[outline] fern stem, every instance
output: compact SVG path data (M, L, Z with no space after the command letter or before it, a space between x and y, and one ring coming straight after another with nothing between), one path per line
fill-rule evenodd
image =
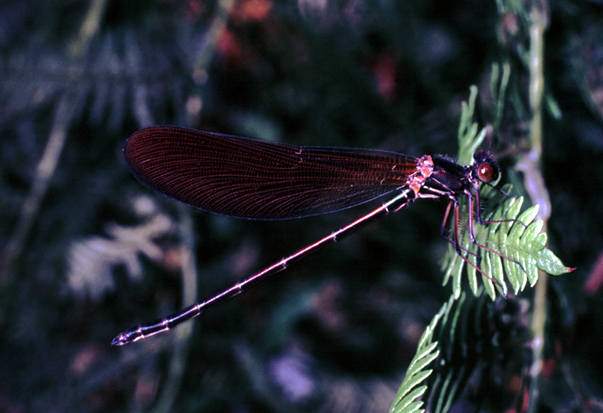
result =
M153 410L155 412L163 412L173 410L174 403L179 393L181 384L186 370L189 344L194 323L190 323L183 326L175 332L176 338L170 360L166 384ZM194 226L191 209L182 203L179 207L180 222L178 231L181 239L182 279L182 301L185 303L193 303L198 299L197 294L198 289L196 265L194 250Z
M212 21L206 36L206 40L201 46L195 58L193 78L195 79L197 83L204 83L207 79L207 71L211 59L218 43L225 31L229 15L234 4L234 0L219 0L218 5L218 10Z
M546 222L550 214L550 202L542 174L541 165L542 143L542 102L544 86L544 34L548 21L548 3L544 0L537 0L532 3L530 14L530 40L529 63L530 78L529 91L529 99L532 118L530 126L530 151L520 163L520 167L524 172L525 185L533 202L541 205L539 219L544 220L544 231L546 231ZM536 285L533 316L531 321L533 362L529 372L531 379L531 385L529 399L529 411L533 413L537 409L540 390L540 381L542 370L542 361L545 335L547 274L540 270L539 281Z
M70 52L75 57L81 57L87 49L91 39L97 34L100 28L101 24L108 1L109 0L93 0L90 4L88 11L79 31L78 36L74 39L70 45Z
M42 157L36 168L35 176L30 191L21 208L21 214L7 245L2 254L0 266L0 284L3 295L9 292L14 280L14 276L12 268L14 262L21 254L25 243L39 212L41 203L48 189L51 180L54 174L68 135L68 129L74 114L77 99L72 92L64 92L57 106L51 131ZM0 320L1 325L4 320Z

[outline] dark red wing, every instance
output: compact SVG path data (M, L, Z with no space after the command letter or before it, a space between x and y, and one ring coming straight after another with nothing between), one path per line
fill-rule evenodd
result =
M172 198L209 212L250 219L288 219L331 212L354 206L376 198L405 185L407 176L416 171L416 158L395 153L382 151L320 147L305 147L218 134L177 127L157 126L137 131L126 142L124 152L130 170L141 183Z

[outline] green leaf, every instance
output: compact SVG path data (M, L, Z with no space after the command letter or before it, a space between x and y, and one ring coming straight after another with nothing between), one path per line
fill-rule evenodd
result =
M475 102L478 90L476 86L470 86L470 96L468 102L463 102L462 105L461 119L459 125L458 136L460 144L459 157L458 162L464 165L471 163L473 154L479 147L485 138L486 132L484 128L478 135L478 125L472 121L472 119L475 107Z
M497 386L503 386L501 382L524 372L528 360L520 361L526 337L529 337L529 328L526 322L529 307L518 305L518 301L499 299L493 302L483 293L484 289L480 288L477 297L463 291L458 300L449 301L446 312L439 322L433 339L438 343L439 356L433 364L437 366L424 384L428 387L422 397L426 404L426 408L433 413L449 412L455 402L469 394L482 394ZM484 411L490 411L482 405Z
M424 382L431 374L433 370L425 368L440 354L437 348L438 343L432 341L434 331L439 321L450 306L453 298L444 304L427 327L420 340L417 351L407 370L406 376L399 389L392 405L390 409L390 413L400 413L423 412L422 406L424 402L417 399L424 394L427 389L425 385L418 387L420 383Z
M575 268L572 268L564 266L560 259L554 255L554 253L548 249L542 249L537 255L537 266L544 271L552 275L559 275L570 272L574 271Z
M523 290L528 283L533 287L538 278L538 269L553 275L559 275L573 270L564 266L554 253L546 248L547 236L541 232L544 225L542 221L533 221L538 213L538 206L532 206L520 214L524 199L507 196L513 188L508 184L500 190L485 184L480 187L480 207L486 206L481 215L485 225L474 222L474 234L476 243L471 242L468 232L468 221L470 216L466 199L460 200L462 230L458 238L465 258L475 266L467 265L466 261L458 255L454 246L450 244L442 265L445 272L444 285L452 279L453 296L457 298L461 295L462 276L466 267L469 286L475 296L479 288L477 278L478 271L475 267L479 268L482 281L486 293L495 300L497 290L506 297L509 284L515 294ZM459 130L459 162L465 165L470 163L474 152L482 142L485 136L485 128L478 133L478 127L472 120L477 90L473 86L468 103L464 103Z

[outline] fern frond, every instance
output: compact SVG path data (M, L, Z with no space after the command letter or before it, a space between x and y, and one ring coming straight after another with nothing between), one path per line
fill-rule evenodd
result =
M521 357L524 347L530 336L526 314L529 307L515 300L503 300L491 301L482 293L484 289L480 288L477 296L463 292L458 300L450 301L446 312L434 334L434 340L437 340L439 355L433 369L433 373L426 382L427 388L423 395L428 411L438 413L450 411L454 403L463 398L465 410L478 410L486 404L492 411L502 411L510 409L509 400L513 400L504 384L509 377L523 377L525 359ZM474 404L473 409L467 408L468 404Z
M501 293L506 296L508 291L505 279L505 274L515 294L523 290L529 281L531 287L538 280L538 268L552 275L559 275L573 270L565 267L556 255L546 247L547 241L546 233L541 233L543 221L533 221L538 212L538 206L533 206L520 214L524 197L510 197L506 195L513 188L509 185L503 186L502 191L484 184L480 190L480 201L487 206L480 214L487 225L481 225L474 220L474 234L477 243L485 247L472 243L466 231L460 234L460 243L469 261L475 265L466 267L470 288L475 295L478 291L477 272L476 267L480 268L482 281L486 291L493 300L496 296L495 283ZM482 142L486 134L485 128L478 132L478 127L472 120L477 89L472 87L468 103L464 103L459 130L459 163L468 164L472 155ZM444 285L451 279L454 296L458 298L461 293L461 284L463 272L466 265L465 260L457 254L455 249L451 244L443 262L445 272ZM462 222L466 223L470 218L466 199L461 199Z
M87 52L77 59L73 58L66 49L61 47L40 49L36 43L23 49L15 48L6 56L0 56L0 90L7 113L0 120L0 126L4 126L25 113L42 112L49 106L55 105L67 91L72 94L76 109L71 123L84 116L92 125L102 125L112 131L120 131L129 118L135 119L139 126L147 126L166 118L166 113L177 112L171 115L184 122L186 117L185 104L193 83L188 71L181 68L187 66L182 57L173 53L163 54L156 52L158 48L167 49L175 48L169 44L151 42L151 37L130 29L102 30L91 42Z
M423 412L422 406L424 402L417 399L423 395L427 389L427 385L421 385L433 371L426 368L432 361L438 357L439 353L437 349L438 343L433 341L434 332L439 321L447 312L452 303L452 297L447 304L446 302L434 317L425 330L420 340L416 353L407 370L406 375L397 393L393 403L390 409L390 413L402 413Z

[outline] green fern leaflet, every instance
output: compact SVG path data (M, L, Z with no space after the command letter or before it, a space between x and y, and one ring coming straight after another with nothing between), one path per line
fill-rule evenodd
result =
M524 197L517 198L506 195L513 189L509 184L500 190L484 184L480 189L480 203L487 206L481 213L482 220L491 224L480 225L475 218L474 233L476 241L486 249L472 243L466 231L460 234L460 244L468 260L482 271L482 280L486 291L493 300L496 296L495 283L502 295L507 296L507 284L505 280L505 274L515 294L523 290L529 281L530 286L534 286L538 278L538 269L542 270L552 275L559 275L574 270L565 266L553 252L546 248L547 236L542 232L543 222L534 220L538 212L538 206L532 206L520 214ZM486 135L485 128L478 133L478 127L472 120L477 89L472 88L469 103L464 103L459 130L459 163L469 164L473 153L482 143ZM444 285L451 279L455 298L460 297L462 276L466 263L456 252L451 244L441 267L445 270ZM472 266L467 266L469 285L474 295L478 293L477 270ZM460 200L464 218L462 222L467 222L470 217L466 200Z

